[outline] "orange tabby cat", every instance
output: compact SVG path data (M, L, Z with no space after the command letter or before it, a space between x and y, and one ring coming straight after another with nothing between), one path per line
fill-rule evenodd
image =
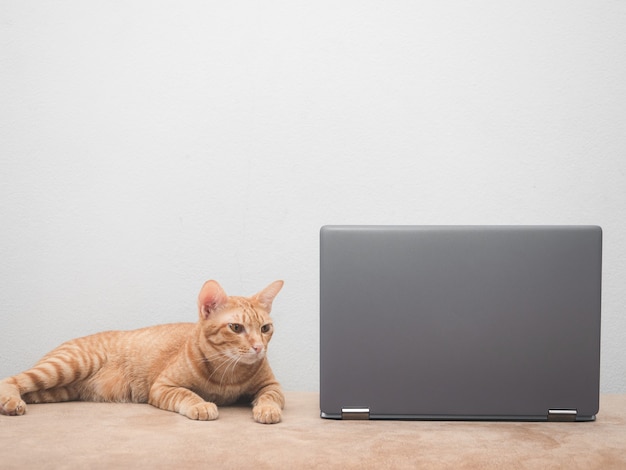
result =
M253 418L259 423L276 423L280 421L284 400L283 393L270 368L266 355L267 346L274 330L269 315L273 300L283 286L283 281L276 281L251 298L228 296L216 281L207 281L202 288L198 299L199 319L197 323L180 323L155 326L132 331L110 331L68 341L46 355L31 369L0 381L0 414L21 416L26 410L26 404L78 400L120 402L147 402L159 408L177 412L195 420L215 420L218 416L218 405L230 404L242 397L251 398Z

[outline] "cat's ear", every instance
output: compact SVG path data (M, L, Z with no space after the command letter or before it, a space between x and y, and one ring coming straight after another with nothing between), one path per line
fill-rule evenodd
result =
M272 304L274 299L279 292L283 286L284 282L281 280L277 280L272 283L265 288L254 296L254 299L267 309L268 312L271 311Z
M211 312L217 309L228 301L228 296L218 282L210 279L209 281L205 282L199 294L198 301L199 315L201 319L207 319Z

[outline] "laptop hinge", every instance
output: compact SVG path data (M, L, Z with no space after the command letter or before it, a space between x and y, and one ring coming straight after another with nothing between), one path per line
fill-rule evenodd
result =
M548 411L548 421L559 422L571 422L576 421L577 415L577 409L552 409Z
M368 420L370 417L370 412L369 408L342 408L341 415L342 419L349 420Z

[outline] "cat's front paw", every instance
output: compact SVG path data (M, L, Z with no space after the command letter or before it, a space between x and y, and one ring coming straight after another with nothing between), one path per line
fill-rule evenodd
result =
M2 396L0 399L0 414L12 416L23 415L26 411L26 405L24 401L19 398L12 397L8 396Z
M218 418L219 414L217 406L213 403L209 402L203 402L192 406L187 409L182 413L186 416L191 419L205 421L214 420Z
M277 405L269 404L265 404L261 405L257 405L253 407L253 416L255 421L264 424L274 424L280 422L282 414L281 408Z

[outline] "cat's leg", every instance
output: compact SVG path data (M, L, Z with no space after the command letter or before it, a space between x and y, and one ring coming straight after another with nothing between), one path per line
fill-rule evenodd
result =
M170 385L155 384L150 391L148 403L158 408L169 411L177 412L191 419L200 420L214 420L218 418L219 413L216 405L211 402L207 402L190 390L182 387Z
M103 359L95 355L86 355L69 343L62 346L48 354L36 364L33 368L3 380L0 384L0 414L11 415L23 415L26 411L26 403L36 403L30 398L37 398L39 393L48 390L54 390L46 395L46 402L57 401L65 401L66 396L72 399L78 399L76 389L66 389L67 386L87 377L100 367ZM60 390L55 394L54 389Z
M264 424L274 424L280 422L282 417L282 411L285 401L284 396L278 383L275 382L260 389L253 401L253 418L258 422Z
M11 381L11 377L0 382L0 414L12 416L23 415L26 411L26 403L22 400L18 387Z
M21 415L26 413L26 403L48 403L75 400L79 398L79 393L74 387L60 387L27 392L20 394L20 389L16 382L17 376L5 380L0 385L0 414L11 415Z
M217 419L219 415L218 408L214 403L205 401L197 394L186 388L170 384L165 381L161 381L157 380L150 390L148 403L158 408L169 411L177 412L191 419L207 421Z
M26 403L50 403L60 401L67 401L77 398L75 390L71 391L65 387L48 388L55 380L47 380L37 375L37 369L31 369L3 380L0 384L0 414L15 416L23 415L26 411Z

